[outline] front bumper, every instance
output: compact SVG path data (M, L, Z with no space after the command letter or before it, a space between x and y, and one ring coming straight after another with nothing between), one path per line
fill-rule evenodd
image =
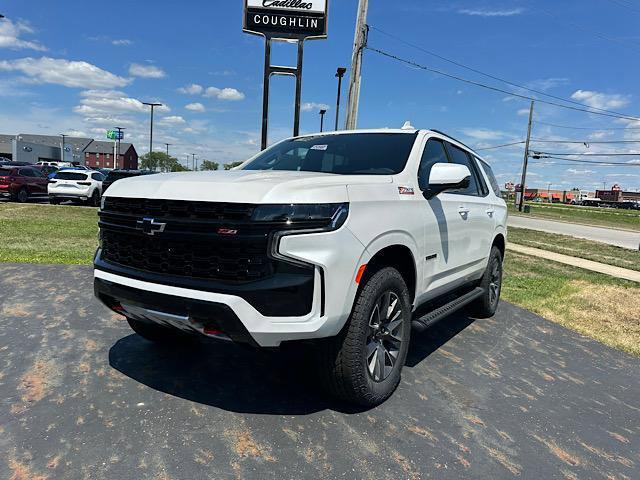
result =
M205 285L185 287L167 284L167 280L160 277L133 278L127 273L107 271L99 264L99 254L96 258L95 280L96 296L111 309L115 303L128 304L147 309L150 313L146 315L137 308L135 313L144 316L144 320L161 323L156 313L183 316L191 330L202 333L203 318L216 322L220 315L220 306L226 306L230 315L222 315L237 320L250 337L248 342L225 330L222 324L220 330L234 340L244 343L252 343L261 347L276 347L287 341L324 338L334 336L342 329L350 313L357 290L355 279L359 265L367 263L369 259L368 253L347 227L337 231L318 234L284 236L280 242L279 253L314 266L313 271L312 298L310 311L305 308L306 314L283 316L279 309L271 310L268 315L262 313L245 298L246 293L230 290L224 293L210 289L204 289ZM192 302L197 302L198 310L195 316L191 313ZM141 302L140 292L148 293ZM177 310L171 306L179 306Z

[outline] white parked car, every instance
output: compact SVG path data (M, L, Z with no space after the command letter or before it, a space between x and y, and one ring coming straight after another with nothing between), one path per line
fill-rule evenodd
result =
M57 161L38 161L35 165L42 166L53 166L59 168L70 168L74 167L72 163L71 162Z
M503 257L505 252L507 209L490 166L471 149L441 132L407 127L400 130L376 130L320 134L288 139L271 147L232 171L166 174L125 179L115 183L106 191L100 212L100 245L95 260L95 291L101 302L125 316L133 329L145 338L171 347L191 333L263 347L277 347L287 342L302 341L312 343L324 388L341 399L367 406L379 404L390 396L399 383L413 327L424 329L464 306L475 317L491 317L497 309L501 290Z
M53 178L49 180L48 191L49 200L51 204L57 204L65 200L78 200L89 203L94 206L99 206L102 194L102 184L105 178L101 173L89 170L76 169L74 170L62 170L57 172Z

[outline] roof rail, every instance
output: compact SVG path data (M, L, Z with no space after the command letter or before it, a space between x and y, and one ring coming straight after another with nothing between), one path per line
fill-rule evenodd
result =
M431 129L429 130L439 134L440 134L448 138L457 142L464 146L475 154L479 156L475 150L464 143L460 141L454 137L436 129Z

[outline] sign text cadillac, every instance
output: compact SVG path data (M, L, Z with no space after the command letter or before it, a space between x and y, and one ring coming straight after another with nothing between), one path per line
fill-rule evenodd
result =
M246 0L245 7L244 30L251 33L263 34L275 38L288 38L325 37L327 33L327 0Z

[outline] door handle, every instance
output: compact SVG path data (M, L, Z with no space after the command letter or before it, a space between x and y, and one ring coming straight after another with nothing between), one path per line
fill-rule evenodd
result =
M487 215L491 218L493 218L494 214L495 214L495 210L493 209L487 209L486 211Z
M470 211L469 209L464 207L461 207L458 209L458 213L463 217L467 217Z

